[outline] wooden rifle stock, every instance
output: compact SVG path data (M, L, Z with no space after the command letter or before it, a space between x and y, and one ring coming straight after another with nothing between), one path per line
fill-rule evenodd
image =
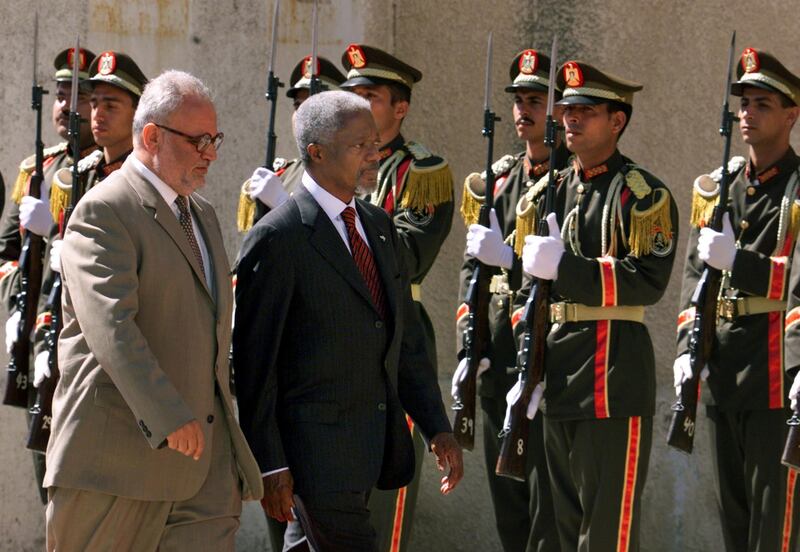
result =
M26 447L31 450L42 453L46 452L47 446L49 440L52 417L52 402L59 376L57 357L57 342L61 327L61 298L62 282L59 274L57 274L47 302L47 308L52 314L51 325L45 336L45 344L49 353L49 361L50 375L38 387L36 401L29 411L31 415L29 433Z
M691 303L695 310L695 317L689 339L689 353L693 377L681 384L681 390L678 400L672 407L673 413L667 441L670 446L687 453L692 453L695 432L700 380L700 374L707 364L716 335L718 297L721 285L722 273L718 270L711 267L706 267L696 288Z
M551 281L538 279L531 288L531 294L526 303L521 322L525 329L522 346L517 356L518 360L519 379L523 382L522 394L511 407L509 425L500 435L502 441L495 471L497 475L524 482L527 477L527 458L530 421L527 416L527 412L533 392L542 380L544 373L544 362L547 333L549 329L549 301Z

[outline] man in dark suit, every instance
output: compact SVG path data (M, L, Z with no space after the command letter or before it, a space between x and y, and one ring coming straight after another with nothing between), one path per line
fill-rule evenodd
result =
M462 454L452 435L418 319L414 313L410 289L399 264L397 233L390 218L379 208L354 198L358 182L376 175L379 157L379 136L367 101L344 92L324 92L306 100L294 115L294 133L306 169L302 185L289 200L263 218L246 237L238 263L236 295L237 307L234 337L234 361L241 425L264 475L265 492L264 507L272 518L289 520L284 551L305 538L292 512L297 494L313 527L318 550L376 550L375 532L368 520L367 493L374 487L387 489L405 486L413 476L415 463L413 446L404 413L408 413L428 441L442 471L450 467L440 489L446 494L456 487L463 474Z

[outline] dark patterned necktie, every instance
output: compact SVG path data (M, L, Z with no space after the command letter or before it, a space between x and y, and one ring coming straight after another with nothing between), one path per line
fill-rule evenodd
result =
M353 258L369 290L375 306L382 319L386 320L388 311L386 296L381 278L371 251L356 229L355 219L356 215L354 208L348 206L343 211L341 215L346 225Z
M185 196L178 195L175 201L179 211L179 221L182 228L193 251L202 273L205 281L205 270L202 256L198 242L194 233L188 202L188 198Z

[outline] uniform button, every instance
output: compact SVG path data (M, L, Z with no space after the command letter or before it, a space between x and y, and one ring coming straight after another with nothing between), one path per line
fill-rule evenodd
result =
M740 223L740 227L744 230L746 230L749 226L749 225L748 221L744 220L743 219Z
M214 415L211 415L211 414L207 416L207 423L212 424L214 420Z
M382 402L380 403L378 403L378 410L381 411L385 411L386 409L386 404Z
M756 191L754 186L748 186L746 190L747 195L750 196L754 195Z
M503 300L498 300L497 302L497 306L499 307L503 307Z
M583 194L585 190L585 188L583 184L579 184L577 187L577 193L579 194Z
M383 327L383 322L379 320L375 322L375 328L380 329L384 328Z

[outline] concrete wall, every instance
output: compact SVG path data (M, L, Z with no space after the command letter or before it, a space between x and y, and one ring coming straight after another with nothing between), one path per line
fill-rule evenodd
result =
M484 141L481 135L486 32L495 31L493 106L504 121L498 124L496 153L519 151L510 121L511 103L502 91L511 57L525 46L548 50L552 35L558 32L562 56L586 60L646 86L635 100L634 116L620 147L623 152L661 177L671 187L679 203L685 232L692 178L719 165L722 144L717 132L729 32L739 26L739 49L749 45L768 49L799 71L789 0L633 2L629 0L507 0L491 3L478 0L322 0L320 14L320 53L337 62L347 42L362 40L391 51L424 71L424 78L415 89L410 116L403 128L406 137L421 141L450 160L457 182L484 164ZM71 0L59 3L41 2L41 80L53 73L45 63L74 40L75 32L93 50L116 48L129 52L150 76L170 67L186 69L204 79L215 92L225 144L218 162L213 166L205 194L215 205L223 225L231 258L239 245L233 222L239 185L262 160L266 125L265 81L272 0L126 0ZM644 551L720 550L709 456L708 428L701 416L695 453L690 457L674 452L663 443L674 396L671 386L674 328L683 251L682 243L671 285L663 300L647 313L658 360L659 391L654 443L644 501L642 530ZM460 490L446 499L437 493L439 474L427 458L416 526L411 538L412 550L499 550L480 451L467 454L467 474ZM29 104L31 2L6 0L0 8L5 27L0 42L0 57L5 77L0 85L0 125L6 138L0 146L0 169L9 181L20 159L31 153L32 119ZM0 407L0 496L15 498L0 502L0 549L41 550L42 509L36 504L29 458L21 449L23 414ZM454 366L454 315L464 227L458 218L434 269L423 286L425 301L437 327L441 383L445 391ZM284 0L277 67L283 79L309 48L310 0ZM239 550L267 550L263 519L257 505L246 505L239 542ZM290 102L281 96L278 125L278 154L294 156L290 132ZM733 152L745 152L737 135Z

